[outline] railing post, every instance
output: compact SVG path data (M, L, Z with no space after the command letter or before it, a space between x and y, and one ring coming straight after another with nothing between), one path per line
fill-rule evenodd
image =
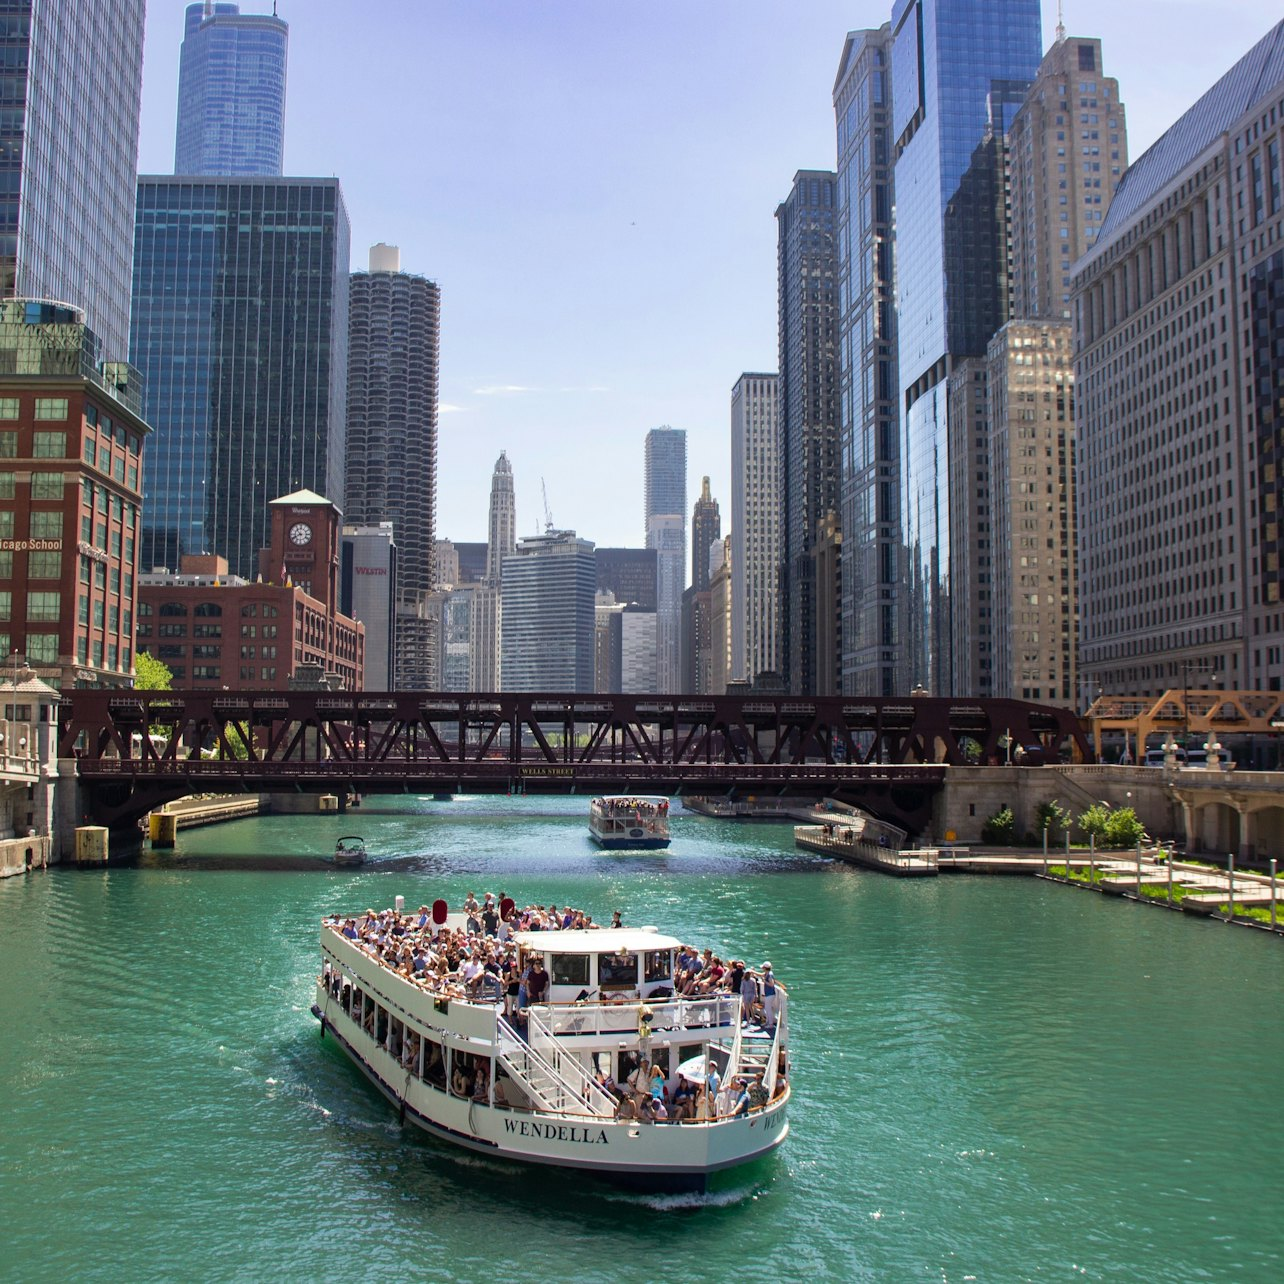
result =
M1141 844L1138 842L1135 849L1136 873L1137 885L1137 895L1139 901L1142 897L1141 886Z
M1233 921L1234 917L1234 890L1235 856L1233 852L1228 853L1228 921Z
M1043 863L1043 873L1046 878L1048 872L1048 829L1045 824L1042 831Z
M1095 886L1096 881L1095 866L1095 833L1090 834L1090 886Z
M1277 859L1271 858L1270 863L1271 895L1270 902L1270 925L1273 931L1277 926L1276 907L1277 879Z
M1168 904L1171 909L1173 900L1173 875L1172 862L1171 857L1166 861L1168 892Z

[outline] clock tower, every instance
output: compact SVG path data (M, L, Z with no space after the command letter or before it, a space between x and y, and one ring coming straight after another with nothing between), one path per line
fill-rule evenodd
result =
M270 502L270 544L260 554L260 572L265 582L283 583L288 580L324 605L328 613L338 610L338 578L341 520L341 513L328 499L309 490L302 490Z

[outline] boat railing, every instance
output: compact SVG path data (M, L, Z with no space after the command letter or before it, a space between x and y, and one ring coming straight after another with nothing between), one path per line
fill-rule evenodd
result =
M531 1007L527 1011L529 1043L532 1049L555 1069L560 1076L576 1090L595 1114L607 1117L614 1116L615 1102L598 1084L574 1053L563 1050L541 1012Z
M769 1100L774 1100L777 1089L782 1051L787 1045L788 998L783 989L778 989L779 1004L776 1027L768 1063L764 1074L763 1085Z
M495 1040L499 1060L526 1096L541 1110L553 1113L601 1117L601 1111L592 1104L545 1058L521 1037L503 1017L496 1013Z
M650 1011L649 1021L652 1031L681 1030L713 1030L737 1025L741 1002L739 996L712 995L702 998L680 998L669 1001L651 1002L634 1001L620 1004L600 1003L553 1006L547 1009L546 1022L551 1035L596 1035L638 1030L641 1019L641 1010L645 1005Z

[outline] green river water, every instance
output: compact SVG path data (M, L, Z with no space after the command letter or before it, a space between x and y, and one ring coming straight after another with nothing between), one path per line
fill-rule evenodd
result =
M1041 1280L1276 1281L1284 1278L1284 944L1276 937L1136 906L1036 880L969 877L904 882L795 853L787 825L739 825L676 814L669 854L599 855L586 837L586 799L409 799L342 816L267 817L182 833L178 850L103 871L57 870L0 883L0 1094L0 1277L25 1280L243 1279L725 1281L813 1279L940 1282ZM631 1195L583 1178L481 1158L411 1135L309 1015L321 914L444 896L455 906L469 889L582 906L604 921L612 911L773 966L790 990L794 1069L790 1137L776 1156L723 1176L708 1196ZM360 871L327 869L322 859L345 832L363 832L374 859Z

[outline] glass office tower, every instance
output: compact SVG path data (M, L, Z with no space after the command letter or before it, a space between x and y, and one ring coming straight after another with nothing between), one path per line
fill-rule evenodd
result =
M119 357L128 348L131 268L144 28L144 0L98 0L94 3L37 4L35 0L0 0L0 295L56 300L79 308L107 351Z
M287 23L274 15L241 14L237 3L189 3L180 58L175 160L176 175L273 176L282 174L288 30Z
M1006 112L1016 82L1032 80L1038 69L1041 51L1040 0L896 0L892 16L892 133L897 157L895 167L898 372L903 483L902 536L907 564L901 571L908 595L906 607L908 682L925 686L932 694L954 694L956 678L951 635L950 446L947 382L955 361L971 354L953 350L951 339L970 328L951 321L951 308L968 307L967 296L947 290L945 216L985 136L994 101Z
M686 537L686 477L687 447L685 430L664 426L649 431L646 437L644 471L645 545L657 553L657 681L661 692L674 692L680 689L681 621L681 602L685 581Z
M899 670L899 463L893 273L893 212L891 116L890 24L878 29L848 33L834 90L838 161L838 242L840 515L842 527L842 691L847 694L889 696L908 689Z
M177 566L183 553L215 552L225 555L233 572L252 579L258 570L257 551L267 544L269 500L305 488L336 499L343 497L347 365L349 224L338 180L302 178L251 180L146 176L139 180L131 357L146 379L144 415L153 426L144 491L143 566Z
M821 671L820 653L838 655L839 618L819 618L817 605L835 595L817 586L815 548L820 521L839 509L837 365L837 175L827 171L798 171L787 199L777 208L778 242L779 455L781 520L780 664L791 694L826 695L838 693L838 662L831 672ZM833 646L822 643L821 632L832 635Z

